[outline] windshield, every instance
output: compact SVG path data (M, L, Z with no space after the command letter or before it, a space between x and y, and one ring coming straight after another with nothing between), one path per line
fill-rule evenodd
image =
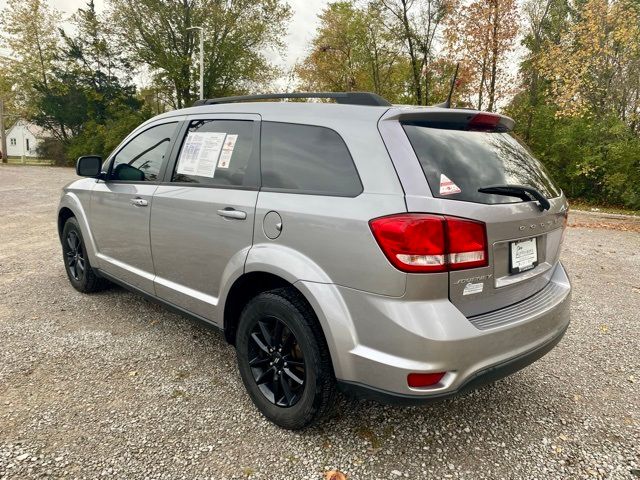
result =
M427 127L418 123L404 123L403 127L418 158L433 194L436 197L490 204L520 202L519 198L478 192L479 188L493 185L516 184L535 188L547 198L560 196L560 191L553 183L542 165L527 149L508 133L491 133Z

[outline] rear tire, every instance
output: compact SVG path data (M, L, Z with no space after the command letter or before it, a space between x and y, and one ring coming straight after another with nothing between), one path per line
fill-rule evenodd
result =
M240 373L244 384L254 403L264 416L282 428L295 430L308 427L326 416L334 406L336 395L336 384L329 352L323 333L314 312L299 293L294 288L282 288L259 294L248 302L241 314L236 337L236 348Z
M81 293L92 293L103 289L109 284L106 280L98 276L91 266L80 229L77 221L75 217L71 217L64 223L61 242L62 240L63 259L68 278L72 286Z

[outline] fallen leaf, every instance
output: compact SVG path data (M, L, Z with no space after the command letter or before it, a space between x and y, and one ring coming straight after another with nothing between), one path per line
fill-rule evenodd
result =
M347 480L347 479L346 475L341 472L337 470L332 470L325 473L325 480Z

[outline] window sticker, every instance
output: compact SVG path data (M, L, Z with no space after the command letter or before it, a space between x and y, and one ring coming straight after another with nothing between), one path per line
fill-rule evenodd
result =
M238 135L236 134L230 134L226 136L218 164L218 168L222 168L227 169L229 168L231 158L234 150Z
M440 182L440 192L439 190L440 195L447 195L461 193L461 189L451 180L445 175L441 173Z
M213 178L220 153L227 133L219 132L189 132L183 146L176 171L178 174L191 175Z

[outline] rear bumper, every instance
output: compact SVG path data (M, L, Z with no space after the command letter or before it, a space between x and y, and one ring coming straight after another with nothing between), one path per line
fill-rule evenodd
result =
M343 393L364 400L373 400L381 403L405 406L418 405L446 399L453 396L466 393L515 373L541 358L554 348L563 337L567 329L566 327L559 334L544 344L530 351L501 363L487 368L474 374L462 386L455 390L450 390L442 393L419 396L386 391L354 382L344 381L338 381L339 388Z
M557 263L548 286L531 297L508 307L468 319L447 299L413 300L380 296L333 285L320 284L306 285L322 298L332 288L341 301L341 307L319 313L331 352L336 376L343 391L362 397L407 404L417 403L451 396L513 373L543 356L560 341L569 324L570 283L563 266ZM440 382L432 387L412 388L407 385L407 375L414 372L447 372ZM323 303L318 301L316 312Z

